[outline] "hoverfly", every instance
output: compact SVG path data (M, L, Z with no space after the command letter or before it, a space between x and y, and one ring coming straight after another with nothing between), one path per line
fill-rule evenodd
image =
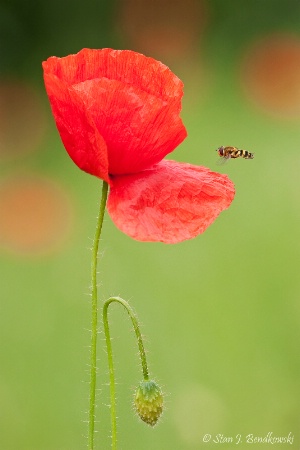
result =
M229 159L243 158L246 159L253 159L254 157L254 153L250 153L249 151L236 148L237 147L227 146L228 147L221 146L216 150L221 158L222 159L219 159L217 163L220 164L226 163Z

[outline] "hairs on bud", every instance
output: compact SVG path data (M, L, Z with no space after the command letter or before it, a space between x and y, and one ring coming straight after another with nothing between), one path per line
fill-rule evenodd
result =
M134 405L137 413L141 420L151 426L155 426L159 419L163 411L163 395L161 389L158 385L154 380L145 380L141 382L136 390L134 397Z

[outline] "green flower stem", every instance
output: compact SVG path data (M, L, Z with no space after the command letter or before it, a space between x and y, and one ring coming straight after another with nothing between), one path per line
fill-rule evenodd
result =
M112 450L117 450L117 436L116 413L116 406L115 383L114 367L112 349L109 327L108 320L108 306L113 302L121 304L126 310L130 317L138 341L138 345L142 367L143 376L145 381L149 381L149 373L146 359L146 355L140 330L137 317L133 310L126 301L119 297L112 297L105 301L103 308L103 321L106 343L108 359L110 384L111 419L112 435Z
M91 277L92 277L92 304L91 327L91 339L90 362L90 393L89 416L88 450L94 450L95 419L95 404L96 388L97 366L97 345L98 323L98 313L97 282L97 268L99 244L101 233L105 210L108 190L108 183L103 180L102 193L99 212L93 245L92 252Z

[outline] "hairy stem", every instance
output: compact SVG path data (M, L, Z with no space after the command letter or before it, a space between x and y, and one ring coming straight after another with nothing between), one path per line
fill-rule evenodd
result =
M91 277L92 279L92 303L91 326L91 338L90 361L90 388L89 411L89 422L88 445L88 450L94 450L95 420L95 406L96 388L97 366L97 345L98 323L98 307L97 284L97 268L99 244L103 222L108 190L108 183L103 180L102 193L99 212L93 245L92 252Z

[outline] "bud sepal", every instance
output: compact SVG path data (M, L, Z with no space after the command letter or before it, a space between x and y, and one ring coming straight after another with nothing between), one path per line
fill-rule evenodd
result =
M134 398L134 403L136 411L139 416L143 421L153 427L157 422L162 413L163 409L163 396L162 392L160 388L156 382L152 380L143 380L139 385L135 393Z

